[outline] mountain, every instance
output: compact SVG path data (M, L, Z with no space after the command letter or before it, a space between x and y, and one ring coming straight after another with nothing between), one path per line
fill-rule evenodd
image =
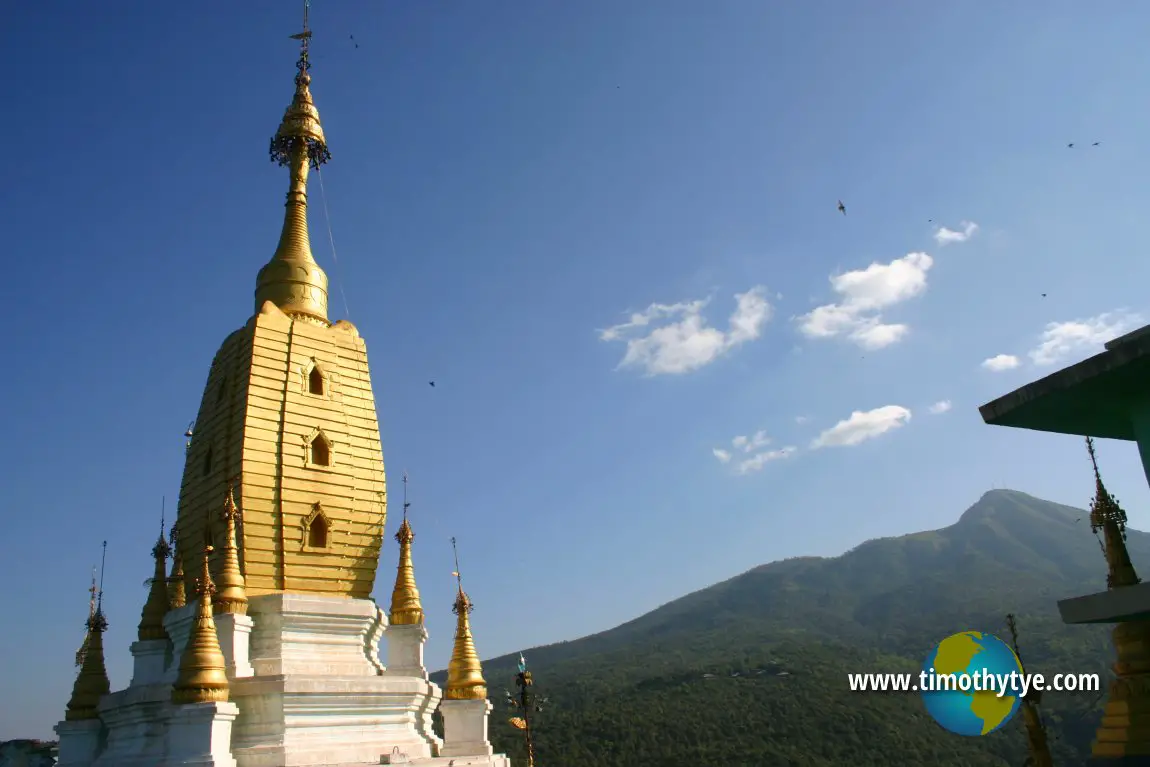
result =
M1008 611L1017 615L1022 653L1028 670L1042 673L1099 672L1105 689L1113 656L1108 627L1062 625L1056 601L1105 589L1105 563L1084 511L1011 490L989 491L953 525L940 530L869 541L836 558L799 557L771 563L679 599L612 630L526 652L540 694L551 699L536 721L537 763L545 767L592 764L608 767L662 767L693 763L748 767L924 763L978 765L1022 765L1026 754L1021 716L989 737L965 738L945 732L927 716L917 695L850 693L847 673L916 671L938 640L963 630L980 630L1008 637L1004 624ZM1084 765L1102 705L1099 693L1046 693L1043 704L1057 765ZM508 655L483 664L494 704L490 735L497 749L523 760L521 733L508 726L502 691L512 687L516 657ZM1128 543L1134 564L1150 562L1150 534L1130 530ZM432 676L442 685L444 671Z

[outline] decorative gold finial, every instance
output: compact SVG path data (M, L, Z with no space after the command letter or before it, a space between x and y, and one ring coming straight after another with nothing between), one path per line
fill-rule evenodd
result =
M448 677L444 697L448 700L464 700L485 699L487 695L486 683L482 675L481 663L475 648L470 626L469 615L473 608L473 604L462 588L455 537L451 538L457 568L453 574L457 579L457 595L452 611L458 616L452 655L448 669Z
M165 537L163 511L162 514L160 535L152 550L154 561L154 572L151 580L149 593L143 609L138 629L138 639L142 641L159 640L168 638L162 621L168 610L169 599L167 590L166 561L171 549Z
M395 537L400 547L397 575L392 597L389 617L391 625L421 625L424 621L424 613L415 579L411 551L414 534L407 517L410 504L407 498L408 476L405 471L403 475L404 494L402 523Z
M225 531L222 561L216 583L216 591L213 604L217 612L246 615L248 607L244 578L241 571L236 533L236 523L239 513L235 503L233 488L229 486L228 495L222 515L225 525Z
M91 622L94 618L96 613L97 599L97 592L96 569L94 566L92 572L91 584L89 590L90 596L88 621ZM77 668L82 667L89 643L89 632L85 630L85 636L81 646L77 652L75 658L75 665Z
M1028 763L1034 767L1054 767L1049 748L1046 729L1038 707L1041 701L1041 691L1032 687L1021 703L1024 724L1027 733L1028 747L1030 757ZM1006 618L1014 652L1022 666L1021 655L1018 647L1016 622L1014 614L1008 614ZM1023 671L1027 670L1023 664Z
M1104 486L1099 470L1093 441L1091 437L1087 437L1086 442L1092 465L1096 482L1096 492L1091 504L1090 515L1091 528L1094 533L1102 532L1103 548L1108 565L1107 584L1110 589L1133 585L1140 582L1131 562L1126 545L1126 514Z
M296 65L295 94L270 145L270 158L281 166L289 166L290 184L287 196L285 217L278 246L272 258L258 273L255 295L255 311L259 312L266 300L272 302L289 315L303 315L327 323L328 278L316 262L311 251L307 219L307 176L310 168L318 169L331 158L319 117L311 95L308 50L312 32L308 26L308 3L304 2L304 30L291 38L301 41L301 53Z
M102 598L103 564L106 560L106 540L103 544L100 585L95 608L87 622L87 637L85 643L86 647L81 669L75 681L71 697L67 705L65 717L66 721L92 720L98 718L98 705L101 698L110 692L110 684L106 670L102 639L107 623L102 611Z
M186 596L185 575L182 556L180 549L176 523L170 528L169 541L173 551L173 563L170 575L168 579L168 601L169 611L182 607L186 604Z
M187 645L181 656L178 677L173 687L172 702L178 704L210 702L226 702L230 693L226 671L226 662L220 647L212 612L211 596L214 589L210 573L209 558L213 548L209 545L204 548L201 574L198 584L198 596L197 609Z

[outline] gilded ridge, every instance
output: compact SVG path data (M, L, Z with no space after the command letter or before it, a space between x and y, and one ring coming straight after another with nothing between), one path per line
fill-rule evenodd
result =
M216 587L213 605L217 612L241 615L247 614L248 604L245 589L245 584L240 565L236 534L236 523L239 513L235 503L233 490L230 486L222 515L225 525L224 547L222 553L222 561L216 581Z
M95 611L86 622L87 628L86 648L82 666L74 684L71 697L67 704L65 717L66 721L92 720L98 718L98 705L101 698L111 691L105 663L102 636L107 627L107 623L101 607L98 603Z
M278 245L272 259L258 272L254 311L259 312L266 301L271 301L288 315L301 315L327 324L328 278L316 262L311 251L307 217L307 177L310 168L319 169L330 157L318 112L310 92L310 66L305 49L297 65L295 94L271 143L270 150L271 160L289 168L290 180L284 220Z
M211 597L214 587L210 576L209 558L213 549L210 545L205 547L202 562L201 576L198 582L197 608L187 646L181 656L178 676L173 687L172 702L178 704L213 702L227 702L229 695L229 686L226 674L226 662L220 647L213 616Z
M167 639L167 634L163 624L164 617L168 611L169 605L166 571L166 562L171 550L162 528L160 535L152 550L154 569L148 596L142 610L141 620L138 626L138 640L145 641Z
M481 663L475 648L468 616L473 609L473 604L460 585L453 608L457 616L457 624L452 655L448 669L448 676L444 696L445 700L467 700L486 699L487 695L486 683L482 675Z
M1133 567L1126 545L1126 514L1104 486L1098 466L1092 438L1086 437L1087 447L1091 460L1096 483L1096 492L1091 504L1090 515L1091 528L1094 533L1102 532L1103 547L1108 569L1107 580L1108 588L1117 588L1138 584L1140 580Z
M399 543L400 549L396 580L392 596L389 619L391 625L421 625L424 621L424 613L415 579L411 551L414 534L408 521L405 517L394 539Z

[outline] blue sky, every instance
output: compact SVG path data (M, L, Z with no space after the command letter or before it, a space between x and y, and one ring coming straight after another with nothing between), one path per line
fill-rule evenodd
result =
M313 89L334 156L322 177L339 263L333 262L321 206L312 204L313 249L332 280L332 315L356 322L368 344L394 503L401 470L411 472L417 574L429 614L429 666L446 666L452 627L450 535L459 538L479 649L485 657L606 629L685 593L783 556L838 554L866 539L946 526L987 489L1004 486L1083 506L1093 490L1081 440L983 426L976 406L1096 349L1146 312L1145 226L1149 68L1142 50L1150 11L1139 4L909 2L630 2L315 2ZM0 674L0 738L47 735L64 710L85 615L89 572L107 538L108 667L115 687L125 685L162 496L175 505L187 422L193 419L211 358L224 336L250 317L255 274L275 248L287 179L265 150L291 95L297 10L268 0L225 9L139 2L18 4L8 9L0 35L7 157L0 207L6 244L4 477L0 657L20 660ZM1100 443L1104 473L1137 527L1147 529L1147 488L1133 444ZM388 598L396 549L389 537L376 596ZM1018 357L1017 368L991 371L981 363L1000 354ZM939 227L970 237L939 245Z

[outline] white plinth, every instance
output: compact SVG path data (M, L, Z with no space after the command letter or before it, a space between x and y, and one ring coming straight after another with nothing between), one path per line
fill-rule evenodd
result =
M445 757L466 757L470 756L489 757L493 755L493 749L488 740L488 717L492 709L491 703L485 699L480 700L445 700L440 703L439 709L443 718L444 737L439 756Z
M170 645L167 639L143 640L134 642L130 648L133 658L133 675L129 686L138 686L154 684L163 681L170 651Z
M384 635L387 645L387 661L385 675L394 676L411 676L428 680L429 676L424 665L424 646L429 636L424 625L389 625Z
M430 728L430 713L441 695L437 686L420 677L380 675L377 642L387 619L371 600L294 594L270 594L249 598L249 613L254 621L250 645L250 661L256 675L234 680L229 694L240 710L232 740L232 750L239 767L304 767L310 765L380 764L380 757L397 747L412 760L429 758L438 742Z
M75 721L61 721L53 728L59 737L57 767L91 767L96 759L103 744L104 736L103 723L98 719Z
M171 657L164 676L164 681L169 684L173 684L178 676L180 662L180 658L187 645L195 614L196 604L192 602L174 610L169 611L164 619L164 626L171 642Z
M214 616L220 646L226 662L226 670L229 680L251 676L255 673L249 659L250 637L254 620L249 616L224 613Z
M229 703L198 703L173 706L168 729L168 754L167 765L200 765L214 767L237 767L230 750L233 723L239 710L235 704Z
M171 689L165 682L151 685L136 685L104 696L99 703L99 714L107 729L106 746L95 763L95 767L150 767L161 764L166 751L165 732L170 710Z

